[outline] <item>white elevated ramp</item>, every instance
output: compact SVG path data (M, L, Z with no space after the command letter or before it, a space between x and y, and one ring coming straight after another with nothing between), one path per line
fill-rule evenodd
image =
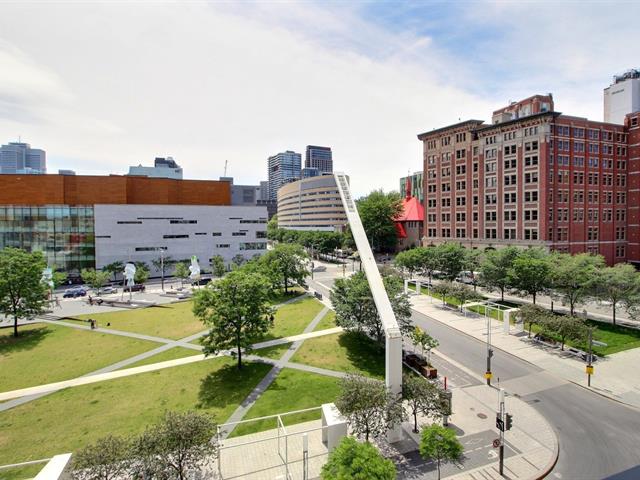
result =
M334 175L354 240L356 244L365 273L385 332L386 341L385 356L385 383L390 392L400 396L402 391L402 336L388 297L373 254L354 201L351 194L347 176L341 172L336 172ZM395 442L402 439L402 432L401 425L397 424L390 429L387 435L388 442Z

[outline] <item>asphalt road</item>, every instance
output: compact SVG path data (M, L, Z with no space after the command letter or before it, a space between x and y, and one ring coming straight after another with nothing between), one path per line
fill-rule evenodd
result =
M533 383L544 385L545 375L549 375L548 382L550 388L538 387L536 392L519 395L522 400L526 401L540 412L552 425L558 435L560 446L559 460L549 478L577 480L599 480L634 467L640 464L640 411L636 410L572 384L562 382L548 374L541 373L540 369L505 352L495 349L492 364L494 383L507 381L510 385L509 393L530 392ZM482 374L486 363L486 344L422 314L414 312L412 319L414 323L428 330L440 343L438 350L473 371ZM523 381L508 382L515 378ZM638 477L629 475L629 479Z
M614 480L625 480L640 479L640 410L629 407L570 383L565 382L533 365L498 349L494 349L492 366L494 386L499 382L509 386L508 391L512 394L516 394L535 408L551 423L559 438L560 450L558 462L548 478L570 480L600 480L617 474ZM486 344L427 316L414 312L412 319L414 323L429 331L440 343L438 350L479 375L484 374L486 363ZM325 286L314 284L311 286L327 296L333 283L332 271L316 275L316 280ZM630 375L639 373L629 371Z

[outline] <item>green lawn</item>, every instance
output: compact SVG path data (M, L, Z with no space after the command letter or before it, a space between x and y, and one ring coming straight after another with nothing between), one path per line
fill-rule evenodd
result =
M318 331L332 328L336 327L336 316L335 311L331 310L320 320L314 331Z
M106 313L81 315L75 318L84 319L92 318L98 320L98 326L108 328L143 334L172 339L181 339L207 329L203 323L192 314L192 301L185 301L171 304L131 310L118 311ZM108 322L112 325L107 327Z
M0 480L22 480L31 479L35 477L46 464L46 462L35 464L21 467L17 467L8 469L0 470Z
M38 324L20 327L18 338L13 338L11 329L0 329L0 390L7 391L70 379L80 376L157 347L158 343L49 324Z
M131 368L172 360L192 356L199 355L202 353L188 348L180 347L174 347L165 351L152 356L148 358L134 363L123 368Z
M252 352L255 355L272 359L279 360L286 352L291 346L293 342L283 344L259 349Z
M380 379L385 379L385 368L384 349L366 336L355 332L344 332L305 340L292 359L295 362L332 370L357 373Z
M240 372L236 369L234 360L229 358L216 358L210 360L63 390L34 401L0 413L0 464L5 464L44 458L63 452L72 452L106 434L136 434L155 421L167 410L197 409L211 413L219 423L224 422L269 370L272 366L260 363L247 363Z
M273 305L277 305L284 302L300 296L305 293L305 290L300 287L294 287L289 289L289 292L285 294L284 291L280 291L272 295L269 302Z
M285 367L271 385L260 397L247 414L245 419L255 418L292 411L321 406L322 404L334 402L340 392L339 379L286 368ZM276 418L241 424L233 431L233 436L248 434L270 429L277 427ZM320 410L283 417L283 424L288 425L322 418Z
M306 297L297 301L284 305L276 310L274 317L274 325L267 334L261 341L295 335L302 333L307 326L324 307L324 305L316 299L312 297Z

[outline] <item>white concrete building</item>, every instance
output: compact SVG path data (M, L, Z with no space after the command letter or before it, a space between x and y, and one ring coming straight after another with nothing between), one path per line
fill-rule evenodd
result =
M630 70L622 75L614 76L614 82L608 87L604 89L604 122L619 124L623 124L626 114L640 111L640 70Z
M170 257L174 260L189 259L193 254L198 257L201 268L208 270L212 256L221 255L228 266L234 256L239 254L248 259L266 252L267 207L251 206L156 205L112 205L96 204L94 208L95 222L95 262L98 269L117 261L144 261L149 265L153 277L158 275L150 261L160 257L160 251L164 249L164 258Z

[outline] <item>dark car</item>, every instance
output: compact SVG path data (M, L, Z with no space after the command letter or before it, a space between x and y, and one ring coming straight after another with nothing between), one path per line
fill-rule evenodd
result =
M146 287L142 284L135 284L137 285L129 286L125 286L123 289L124 292L144 292Z
M202 278L195 282L194 283L194 284L201 285L205 285L211 282L213 280L210 278Z
M63 298L71 298L82 297L86 296L87 292L84 288L80 287L74 287L66 290L63 294Z

